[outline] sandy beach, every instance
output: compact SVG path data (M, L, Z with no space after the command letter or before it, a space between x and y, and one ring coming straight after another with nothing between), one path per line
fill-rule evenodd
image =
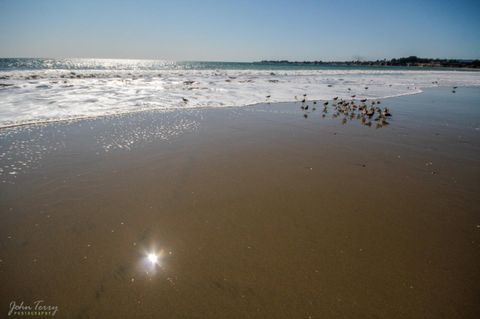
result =
M480 126L480 88L460 87L453 94L451 87L431 88L420 94L381 99L381 107L388 106L393 116L385 127L365 126L356 118L333 117L331 106L322 118L322 100L303 111L300 102L270 103L238 108L210 108L151 111L73 121L1 129L0 134L0 178L0 306L7 311L11 301L30 303L36 299L58 307L57 318L475 318L479 318L480 246ZM153 252L158 258L152 266L146 259Z

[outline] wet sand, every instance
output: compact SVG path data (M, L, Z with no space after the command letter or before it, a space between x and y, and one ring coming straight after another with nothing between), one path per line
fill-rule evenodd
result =
M0 316L6 315L11 301L31 303L37 299L58 307L57 318L472 318L480 317L480 272L480 88L459 88L454 95L449 88L436 88L417 95L382 100L382 106L389 106L393 115L389 125L378 129L361 125L360 121L332 117L331 108L324 119L319 102L316 111L302 111L299 103L264 104L250 107L138 113L116 117L11 129L2 132L0 200ZM160 256L156 266L145 265L146 254L154 251Z

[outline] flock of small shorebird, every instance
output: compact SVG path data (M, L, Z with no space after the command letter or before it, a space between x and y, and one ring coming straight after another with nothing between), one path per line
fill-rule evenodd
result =
M392 115L387 107L380 107L381 101L379 100L374 100L368 101L366 98L358 100L358 105L355 99L356 95L351 95L352 100L345 100L334 96L333 101L326 101L323 103L322 118L325 118L328 113L328 107L331 103L333 110L332 118L336 118L343 115L342 124L346 124L348 120L352 120L355 119L360 120L361 124L370 127L375 123L375 128L380 128L389 124L387 120ZM316 110L317 101L312 100L311 110L307 100L307 94L303 94L303 98L301 101L301 108L304 112L304 117L308 119L309 108L312 112ZM456 93L457 86L453 86L452 93ZM186 103L190 100L182 97L183 102ZM266 97L267 103L272 95L267 95ZM298 96L294 96L295 100L299 100ZM434 84L439 82L431 82ZM370 101L370 107L368 104Z
M381 101L377 100L368 101L366 98L356 101L355 99L356 95L352 95L350 100L345 100L335 96L332 101L327 101L323 102L323 108L321 112L322 119L329 113L328 109L330 105L333 110L332 118L343 116L342 124L346 124L348 120L352 120L355 119L360 120L361 124L371 127L375 122L376 128L380 128L389 124L387 119L392 116L389 109L386 107L380 107ZM301 108L304 112L304 117L307 118L309 110L316 111L317 101L312 101L311 105L308 104L307 98L307 94L304 94L301 103ZM296 95L294 99L299 100L299 99ZM267 100L271 97L270 96L266 96Z
M349 118L351 120L355 119L360 120L363 125L371 127L373 123L372 120L376 123L376 128L380 128L389 124L387 118L392 116L387 106L382 108L378 105L382 103L378 100L372 100L370 107L367 103L367 98L359 100L360 104L356 104L355 99L356 95L352 95L350 100L339 99L339 97L334 97L331 105L333 108L333 113L332 118L336 118L343 115L342 124L346 124ZM307 94L303 94L303 98L301 101L301 109L305 112L303 117L308 118L308 114L310 107L307 100ZM328 113L328 107L331 103L328 101L323 102L322 118L325 118ZM312 105L311 110L312 112L316 110L317 101L311 101L313 105ZM186 103L190 100L183 97L182 98L183 102ZM266 96L267 101L271 98L271 94ZM295 100L299 100L297 96L295 96Z

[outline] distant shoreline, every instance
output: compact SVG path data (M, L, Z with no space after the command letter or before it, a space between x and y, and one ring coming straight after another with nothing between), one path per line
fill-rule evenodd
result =
M413 56L388 60L387 59L371 61L325 61L317 60L319 61L300 61L278 60L263 60L259 62L253 62L256 64L275 64L298 65L312 65L337 66L343 66L347 67L354 66L376 66L391 67L389 66L398 67L413 67L444 68L457 68L480 69L480 60L478 59L473 60L455 59L442 59L420 58Z

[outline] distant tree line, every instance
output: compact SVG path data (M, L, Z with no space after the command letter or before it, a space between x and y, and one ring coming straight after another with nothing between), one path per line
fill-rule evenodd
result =
M395 66L418 67L436 67L459 68L480 68L480 59L473 60L459 59L443 59L421 58L414 56L410 56L408 57L396 58L389 60L388 59L372 61L331 61L327 62L321 61L299 61L277 60L265 60L255 63L266 64L282 64L305 65L347 66Z

